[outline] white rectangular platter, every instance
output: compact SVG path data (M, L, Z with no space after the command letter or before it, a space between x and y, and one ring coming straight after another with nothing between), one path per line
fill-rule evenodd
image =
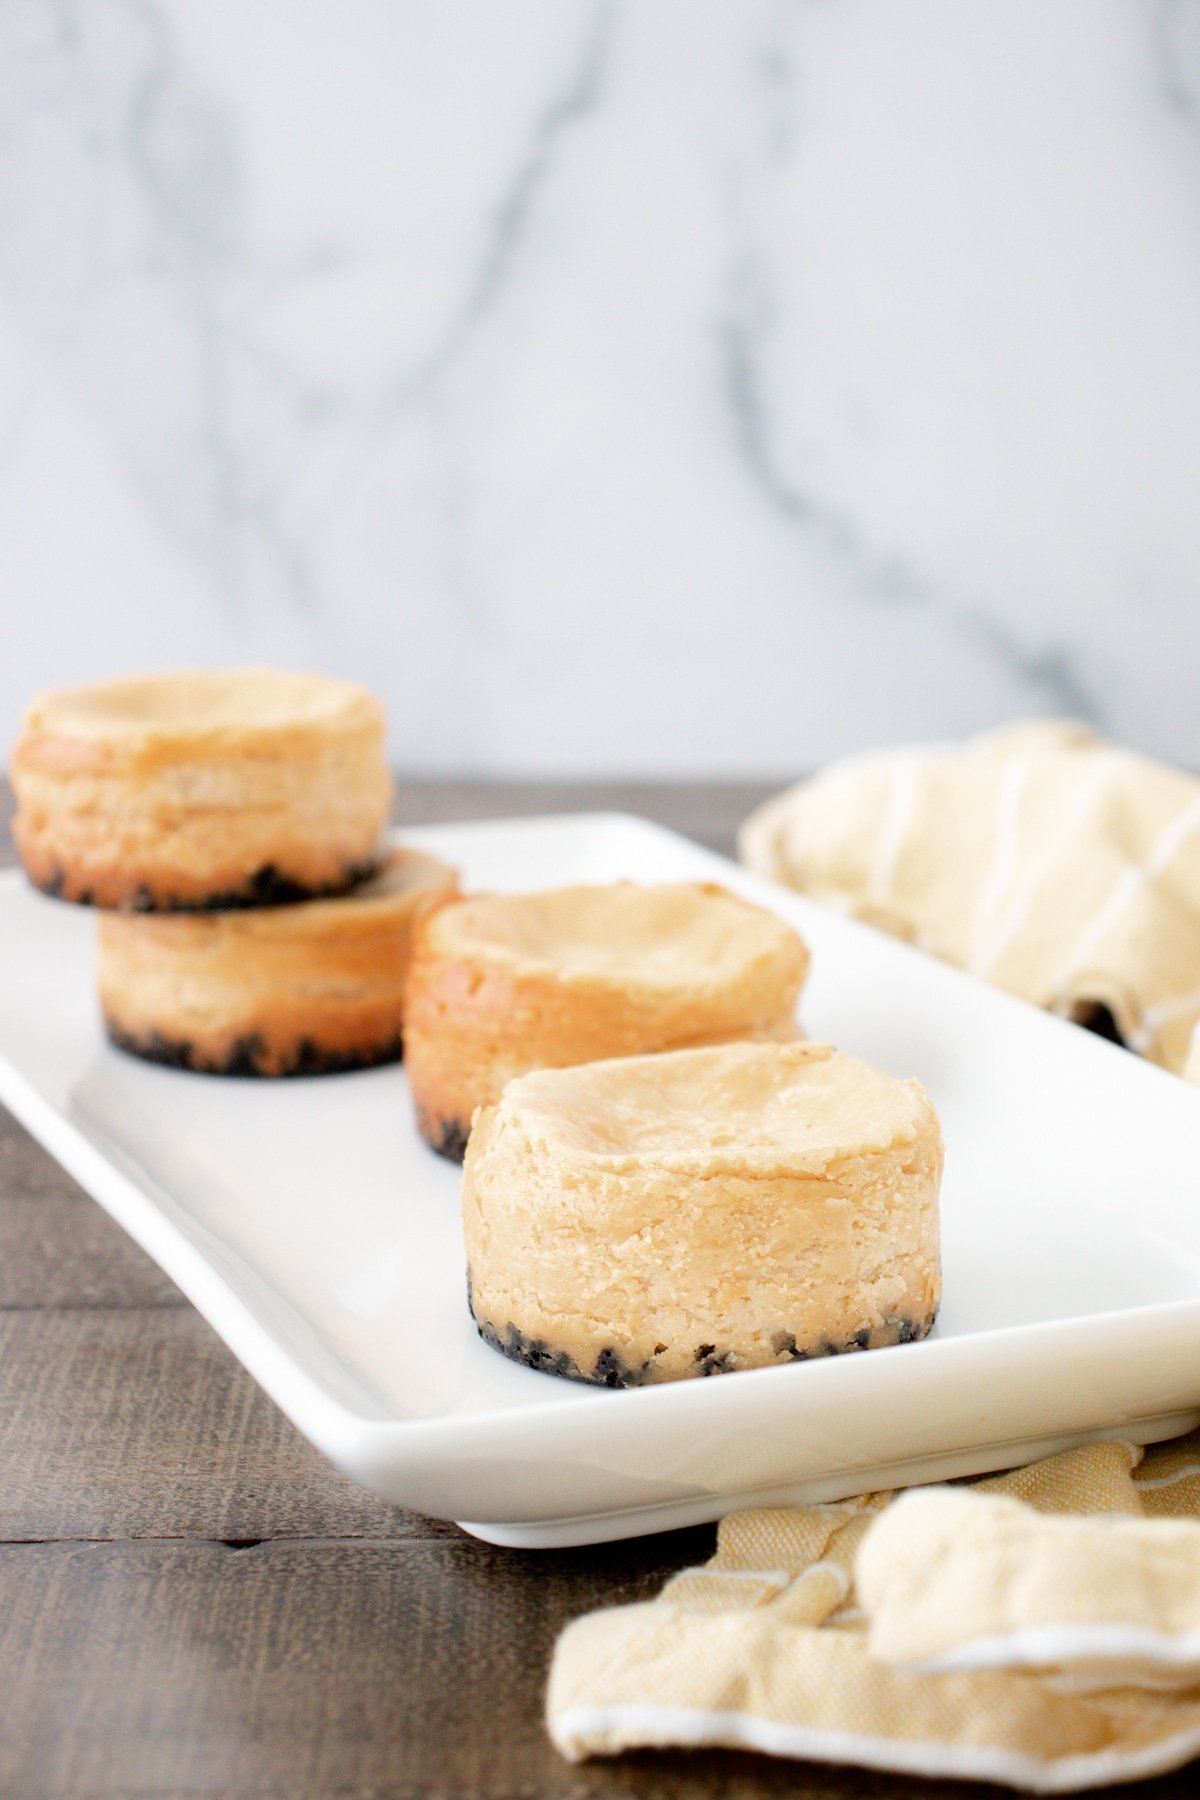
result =
M401 1068L274 1083L200 1077L135 1062L105 1044L91 985L92 916L33 894L17 874L0 877L0 1098L174 1279L285 1413L338 1466L385 1497L501 1544L535 1548L579 1544L712 1519L735 1507L833 1499L860 1490L995 1469L1096 1436L1165 1437L1200 1422L1200 1092L1109 1044L1030 1008L875 932L756 879L682 838L629 816L591 815L403 832L460 867L465 887L507 889L604 880L716 879L777 910L805 933L815 959L801 1014L807 1032L926 1085L941 1113L948 1150L943 1200L944 1306L928 1342L770 1369L619 1392L572 1384L507 1361L478 1340L467 1309L457 1207L459 1172L419 1143Z

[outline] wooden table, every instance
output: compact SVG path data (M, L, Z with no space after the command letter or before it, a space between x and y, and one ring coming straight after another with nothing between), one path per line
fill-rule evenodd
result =
M338 1476L291 1428L174 1286L1 1110L0 1117L0 1796L280 1796L579 1800L858 1795L982 1800L996 1789L813 1767L726 1752L647 1754L571 1768L550 1748L540 1721L544 1678L554 1637L569 1618L599 1605L651 1596L669 1573L710 1553L711 1527L574 1552L521 1553L490 1548L447 1526L392 1509ZM495 785L405 782L400 816L411 822L611 806L642 812L728 852L736 824L764 789L729 785ZM1188 1772L1135 1790L1159 1800L1196 1791Z

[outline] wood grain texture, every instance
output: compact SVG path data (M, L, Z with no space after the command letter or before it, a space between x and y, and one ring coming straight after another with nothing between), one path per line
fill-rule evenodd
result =
M190 1537L237 1540L303 1536L355 1537L445 1534L451 1528L403 1513L341 1476L292 1428L197 1313L183 1303L178 1308L37 1310L0 1312L0 1412L4 1477L0 1482L0 1540Z
M864 1794L910 1797L920 1789L901 1779L827 1776L755 1758L706 1754L644 1757L572 1768L559 1760L542 1733L541 1698L550 1647L568 1618L599 1605L649 1597L671 1570L706 1553L708 1533L693 1533L546 1557L496 1551L467 1541L388 1544L272 1544L235 1552L209 1544L46 1546L0 1552L0 1668L13 1672L6 1685L0 1787L5 1794L75 1795L212 1793L316 1796L375 1793L415 1800L606 1797ZM937 1791L948 1799L986 1791L956 1784Z

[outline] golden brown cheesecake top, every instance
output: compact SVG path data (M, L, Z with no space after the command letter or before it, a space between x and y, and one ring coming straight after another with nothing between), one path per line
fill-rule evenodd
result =
M713 884L680 883L643 886L622 882L600 886L574 886L516 895L478 895L444 908L430 924L438 952L575 982L663 989L716 987L766 960L784 958L804 969L809 957L798 935L777 916Z
M919 1081L898 1080L825 1044L802 1043L736 1044L613 1060L567 1069L537 1071L510 1082L494 1115L496 1128L520 1131L534 1144L553 1147L556 1155L619 1174L646 1164L687 1174L736 1175L758 1178L825 1172L838 1163L912 1143L937 1117Z
M35 697L27 709L18 755L36 759L38 746L77 747L86 755L142 762L160 755L235 751L253 740L282 740L271 746L282 751L291 735L310 732L384 732L381 702L359 685L328 676L266 668L241 668L157 673L45 692Z

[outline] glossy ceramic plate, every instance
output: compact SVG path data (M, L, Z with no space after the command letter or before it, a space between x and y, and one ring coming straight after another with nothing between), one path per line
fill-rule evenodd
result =
M35 895L16 874L0 878L0 1096L52 1153L177 1282L285 1413L339 1467L395 1503L449 1519L496 1543L532 1547L578 1544L711 1519L735 1507L835 1498L858 1490L993 1469L1099 1435L1162 1438L1200 1421L1200 1092L1101 1040L1033 1010L881 935L753 878L690 842L632 817L600 815L414 830L403 836L460 866L466 886L511 889L607 879L716 879L775 909L804 931L815 957L802 1014L808 1030L901 1076L919 1075L941 1111L948 1151L943 1198L945 1305L928 1342L778 1368L620 1392L574 1385L506 1361L477 1339L466 1307L457 1208L458 1172L418 1142L400 1068L273 1084L201 1077L140 1064L107 1047L91 987L92 916Z

